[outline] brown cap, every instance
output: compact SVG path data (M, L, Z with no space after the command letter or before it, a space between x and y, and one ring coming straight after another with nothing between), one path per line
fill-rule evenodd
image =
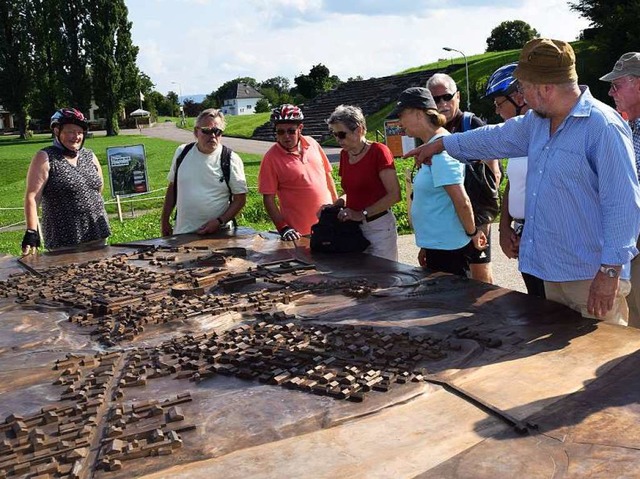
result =
M624 54L623 54L614 66L613 70L609 73L601 77L600 80L606 81L610 81L627 76L640 76L640 53L636 52L629 52Z
M533 39L524 46L519 58L518 65L513 74L518 80L538 84L556 84L573 82L577 80L577 75L575 67L575 52L569 43L560 40L546 39Z

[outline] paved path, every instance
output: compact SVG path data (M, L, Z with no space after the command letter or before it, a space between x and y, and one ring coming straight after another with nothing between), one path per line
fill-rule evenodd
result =
M492 225L492 240L496 237L496 242L492 247L492 264L494 280L495 284L502 287L526 293L526 288L521 275L518 270L516 260L511 260L506 257L497 243L498 224ZM406 264L418 266L417 258L419 249L415 244L415 239L413 234L400 236L398 243L399 261Z
M172 122L157 123L154 127L142 129L142 134L151 137L167 139L183 143L194 141L194 137L191 131L179 128ZM264 155L273 144L272 142L268 142L248 139L223 136L223 143L235 151L260 155ZM338 162L339 158L340 148L334 147L325 147L324 149L331 162ZM126 130L122 130L120 134L140 134L140 131L136 129L130 129Z
M497 223L493 227L493 235L494 244L492 250L492 258L494 281L499 286L519 291L526 292L525 286L517 267L517 261L506 258L498 244ZM184 143L194 141L192 132L178 128L171 122L157 124L151 128L142 129L142 134L146 136L167 139ZM223 137L223 143L239 152L263 154L271 147L272 143L261 141L227 137ZM417 259L418 249L415 244L414 235L402 235L399 240L399 261L406 264L418 266ZM338 162L340 148L324 148L331 162ZM132 130L122 130L120 134L140 134L140 130L134 129Z

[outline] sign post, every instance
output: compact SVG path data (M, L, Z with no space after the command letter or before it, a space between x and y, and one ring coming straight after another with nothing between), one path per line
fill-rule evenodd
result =
M121 205L121 198L133 196L150 192L147 170L146 155L144 145L138 145L111 147L107 148L107 153L108 171L112 197L116 199L119 219L123 221Z
M404 130L400 125L399 120L387 120L384 122L385 142L391 151L394 157L401 157L416 146L416 141L413 137L407 136Z

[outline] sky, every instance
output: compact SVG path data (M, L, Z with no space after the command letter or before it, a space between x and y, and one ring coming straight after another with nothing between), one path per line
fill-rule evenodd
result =
M173 91L184 96L210 93L227 81L240 77L253 77L259 82L277 76L285 76L294 87L294 77L309 72L312 66L321 63L342 80L359 75L365 79L395 74L409 68L460 55L442 50L445 46L461 51L468 56L483 53L491 30L506 20L524 20L543 36L572 42L589 23L570 9L566 0L516 0L502 1L470 0L173 0L125 0L132 25L133 42L140 48L137 62L141 71L148 75L162 94Z

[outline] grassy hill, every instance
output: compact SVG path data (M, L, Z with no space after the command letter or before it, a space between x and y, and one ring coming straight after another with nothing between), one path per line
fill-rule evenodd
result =
M518 60L520 49L507 51L486 53L467 56L471 97L471 110L479 116L485 118L491 123L499 122L500 118L495 115L493 103L483 99L486 83L490 75L499 67ZM582 41L571 42L577 56L577 68L581 83L589 85L594 95L604 101L608 101L607 91L609 86L597 79L603 74L598 61L598 53L590 42ZM269 112L251 115L233 116L228 116L225 136L230 136L244 138L250 138L254 129L264 124L269 118ZM425 70L442 69L453 66L455 70L451 73L462 94L462 105L466 110L466 77L463 58L459 56L453 59L443 60L411 68L398 73L408 73ZM367 123L369 132L368 137L372 140L376 139L376 130L382 131L385 117L389 114L393 107L391 103L376 113L367 117ZM190 130L193 126L193 118L188 118L186 128ZM338 144L334 140L329 140L325 144L334 146Z

